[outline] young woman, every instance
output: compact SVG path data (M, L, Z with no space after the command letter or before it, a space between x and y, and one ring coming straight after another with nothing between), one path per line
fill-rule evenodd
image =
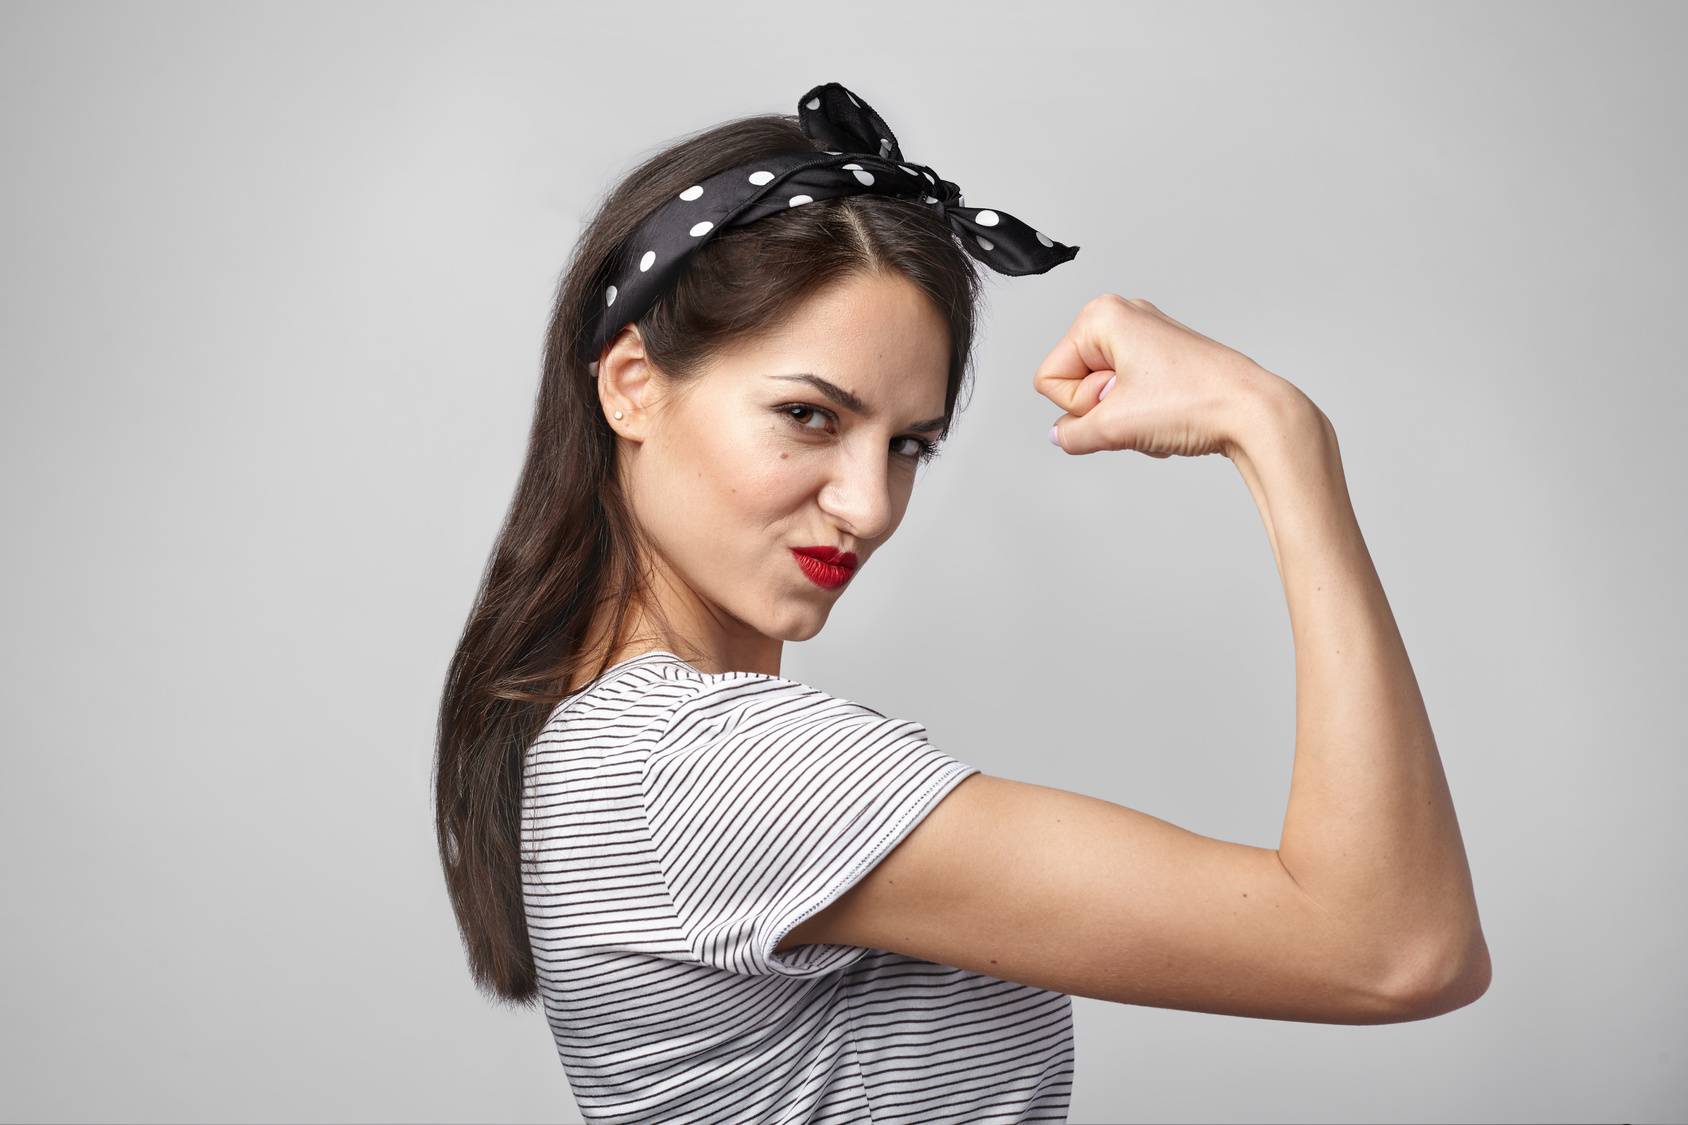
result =
M1469 1003L1486 989L1490 968L1455 812L1411 667L1349 504L1335 433L1325 415L1291 383L1140 301L1105 294L1089 301L1034 375L1034 386L1063 411L1050 436L1068 454L1226 455L1257 501L1287 594L1297 657L1297 747L1283 836L1277 850L1217 841L1106 800L988 775L932 744L924 727L779 675L783 642L810 639L901 523L920 466L950 431L971 359L979 260L1006 274L1042 272L1077 253L1002 212L964 207L958 186L905 159L882 117L832 82L801 98L798 117L748 117L693 136L649 159L614 189L582 237L555 304L526 464L449 674L440 717L436 819L445 875L476 983L502 999L542 1003L578 1106L589 1121L1065 1121L1074 1070L1070 996L1262 1018L1357 1024L1421 1019Z

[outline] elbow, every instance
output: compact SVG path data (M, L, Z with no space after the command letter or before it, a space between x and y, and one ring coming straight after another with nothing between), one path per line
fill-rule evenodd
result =
M1492 979L1492 963L1486 942L1479 928L1457 942L1442 945L1432 954L1420 960L1411 974L1405 977L1407 983L1395 991L1398 1008L1398 1022L1421 1020L1448 1013L1473 1003L1487 991Z

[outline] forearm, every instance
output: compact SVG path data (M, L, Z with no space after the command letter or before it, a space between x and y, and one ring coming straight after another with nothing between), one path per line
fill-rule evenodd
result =
M1278 852L1285 867L1315 901L1383 943L1382 948L1433 974L1486 960L1467 858L1436 743L1409 659L1351 506L1334 431L1318 408L1297 391L1271 400L1240 433L1233 458L1261 509L1287 597L1296 659L1296 743L1290 795Z

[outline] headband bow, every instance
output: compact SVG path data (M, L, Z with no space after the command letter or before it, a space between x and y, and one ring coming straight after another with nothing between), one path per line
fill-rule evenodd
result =
M874 110L841 84L834 82L815 86L798 101L798 117L803 132L822 147L821 151L777 154L717 173L685 189L649 215L629 240L602 293L595 329L586 340L590 371L596 376L596 359L621 327L642 315L677 277L686 256L723 228L741 226L816 200L872 192L934 205L969 254L1002 275L1039 274L1075 257L1080 249L1053 240L1002 210L966 207L960 187L926 166L905 160L892 130Z

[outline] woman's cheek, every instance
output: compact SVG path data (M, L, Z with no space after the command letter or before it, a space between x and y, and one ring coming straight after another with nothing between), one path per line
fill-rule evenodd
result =
M739 478L743 483L740 495L747 506L767 515L777 515L800 503L804 492L802 475L812 470L806 459L777 448L762 450L742 467Z
M789 505L805 491L804 478L816 472L816 449L796 436L779 431L777 419L773 426L760 429L746 440L736 442L722 452L722 464L733 464L732 475L738 483L739 491L748 503L774 509Z

